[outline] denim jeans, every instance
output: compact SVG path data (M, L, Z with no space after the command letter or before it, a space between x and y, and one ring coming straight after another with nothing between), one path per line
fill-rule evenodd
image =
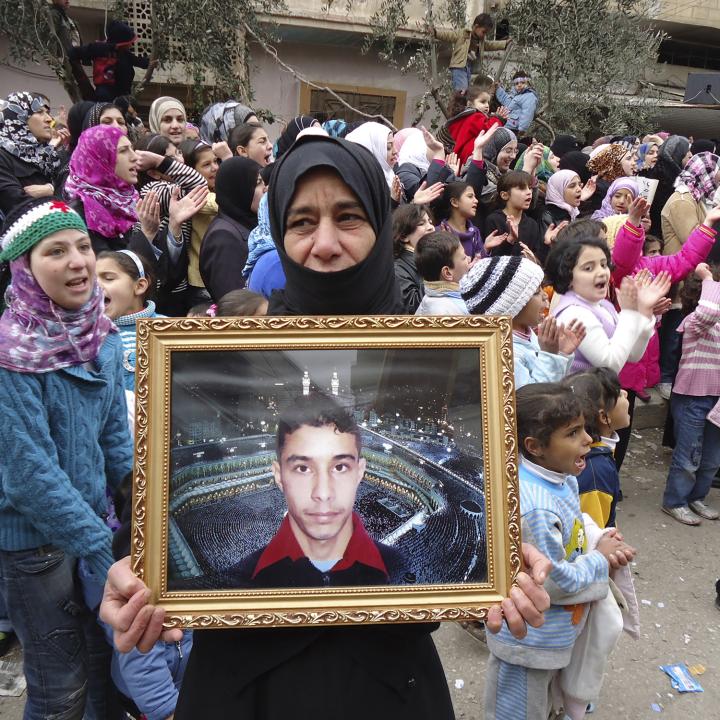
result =
M6 608L4 600L2 595L0 592L0 632L7 633L12 632L12 625L8 617Z
M470 84L472 72L472 64L468 61L465 68L451 68L451 74L453 90L457 91L460 90L467 90Z
M681 352L682 336L677 330L683 318L681 310L677 309L672 309L663 316L659 331L660 352L659 363L661 374L660 382L673 384L678 369Z
M76 574L76 560L52 545L39 548L20 551L0 551L0 587L13 628L23 648L25 677L27 682L27 699L23 720L103 720L118 716L106 702L111 651L93 614L85 606Z
M711 487L712 481L720 465L720 428L706 420L707 415L717 402L719 397L707 396L698 397L672 393L670 402L674 425L676 441L671 460L663 501L665 507L680 507L696 500L704 500Z

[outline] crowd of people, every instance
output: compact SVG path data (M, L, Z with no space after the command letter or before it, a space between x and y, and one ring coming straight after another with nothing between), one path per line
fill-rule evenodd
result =
M0 321L0 397L9 428L0 442L0 638L5 650L15 634L22 645L28 692L25 718L107 718L281 717L453 718L444 672L431 637L434 625L183 632L162 630L163 610L149 605L147 588L130 572L128 527L133 428L127 417L135 386L135 329L138 318L230 315L500 315L512 317L525 566L510 596L487 615L489 662L485 707L486 718L581 718L600 697L603 669L621 629L637 635L637 606L627 566L636 553L616 527L616 506L622 499L620 476L636 405L654 386L669 403L666 439L674 448L661 510L687 526L720 517L705 500L720 464L720 251L715 225L720 219L720 161L714 142L657 132L641 136L607 135L586 146L571 135L557 135L548 147L528 134L537 99L524 72L515 73L513 92L471 83L470 62L488 27L482 16L456 42L455 108L436 136L420 125L395 131L381 122L295 117L273 145L253 109L235 100L212 104L192 124L180 99L159 96L142 119L131 96L77 103L63 116L53 115L48 99L28 89L11 93L0 106L0 257L5 308Z

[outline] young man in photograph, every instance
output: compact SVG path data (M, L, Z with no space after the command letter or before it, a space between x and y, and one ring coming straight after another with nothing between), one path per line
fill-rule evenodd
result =
M367 532L359 515L353 511L357 490L365 472L367 462L361 456L361 440L360 431L352 416L330 398L320 394L312 394L300 398L280 416L276 438L276 460L271 464L275 482L285 497L287 512L277 532L267 545L247 556L234 566L212 576L212 587L251 587L255 588L380 585L403 582L403 557L396 549L373 540Z

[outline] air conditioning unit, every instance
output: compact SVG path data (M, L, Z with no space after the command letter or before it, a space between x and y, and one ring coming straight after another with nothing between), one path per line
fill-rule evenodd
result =
M689 104L706 105L720 105L720 73L689 73L687 81L684 102Z

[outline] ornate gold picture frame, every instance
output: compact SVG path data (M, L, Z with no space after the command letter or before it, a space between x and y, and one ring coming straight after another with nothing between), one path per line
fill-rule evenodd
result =
M154 319L137 322L136 447L133 503L132 566L167 612L167 625L193 628L484 620L488 607L507 596L521 563L511 323L507 317L284 317ZM321 403L324 414L307 417Z

